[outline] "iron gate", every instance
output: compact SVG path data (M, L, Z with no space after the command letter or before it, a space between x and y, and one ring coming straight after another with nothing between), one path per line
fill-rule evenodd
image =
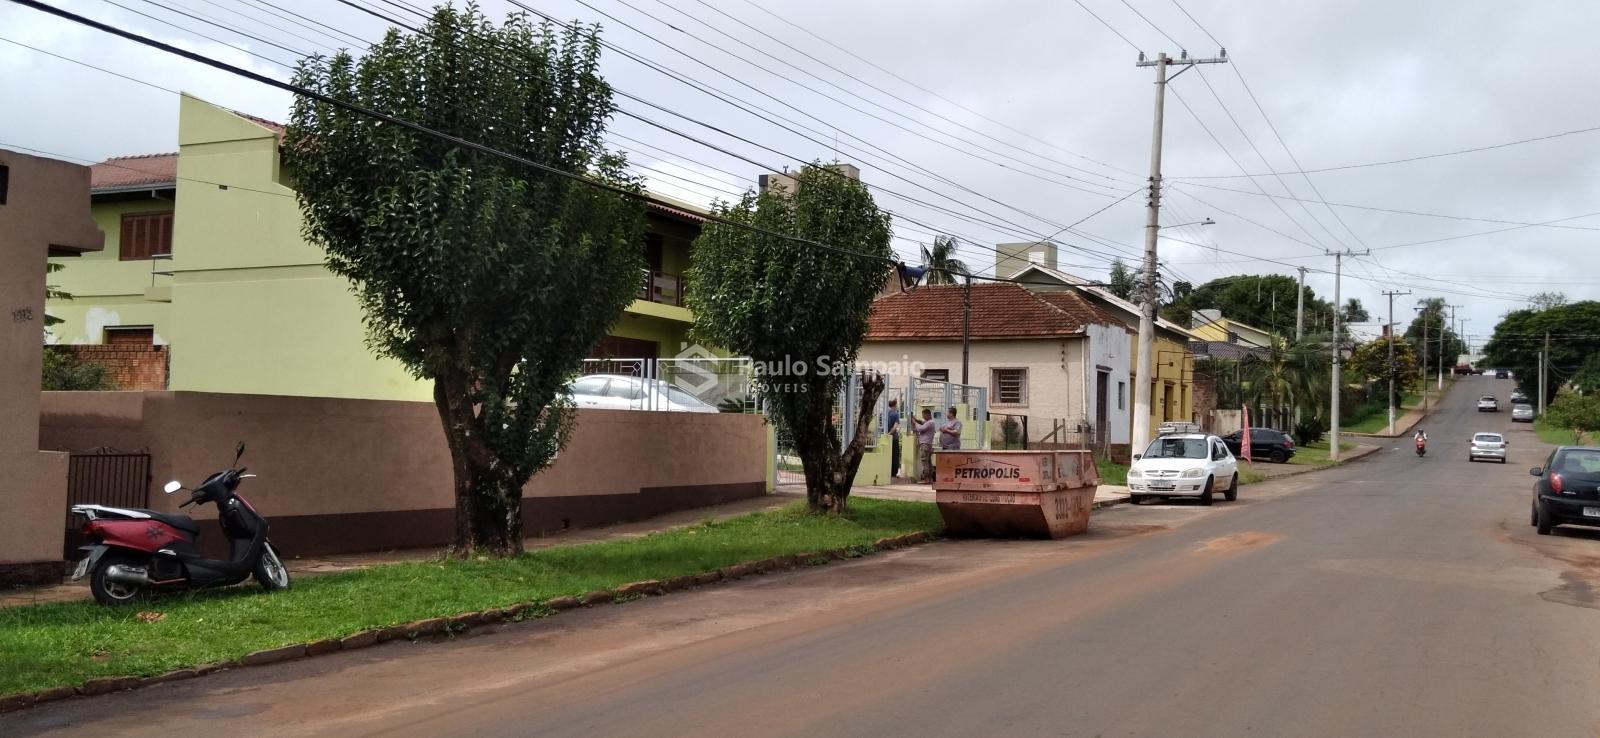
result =
M64 558L70 560L76 558L76 549L85 543L80 529L84 520L70 512L72 505L97 504L112 507L148 508L148 495L150 479L150 454L146 451L125 452L107 448L70 453L69 460L67 504L65 527Z

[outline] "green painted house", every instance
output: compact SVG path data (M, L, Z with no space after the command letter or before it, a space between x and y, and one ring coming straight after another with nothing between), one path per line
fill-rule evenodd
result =
M93 217L107 237L103 252L55 259L65 266L51 280L75 299L50 302L47 312L65 321L53 330L53 342L84 344L145 342L168 345L170 390L431 401L431 386L410 376L396 361L375 357L366 347L360 309L346 281L326 270L322 251L302 238L298 205L277 153L282 126L182 95L180 104L178 153L115 158L94 166L91 187ZM693 205L651 204L639 296L594 351L597 358L666 358L678 353L693 317L682 303L690 246L705 218Z

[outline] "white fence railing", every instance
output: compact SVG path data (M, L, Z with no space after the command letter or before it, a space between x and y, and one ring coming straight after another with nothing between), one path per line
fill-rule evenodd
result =
M678 412L714 412L759 413L753 387L754 370L751 360L744 357L695 357L664 359L585 359L579 376L571 386L574 399L580 407Z

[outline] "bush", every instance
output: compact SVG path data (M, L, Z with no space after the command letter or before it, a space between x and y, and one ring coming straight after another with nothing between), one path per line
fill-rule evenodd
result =
M1583 396L1568 392L1562 392L1547 408L1544 418L1551 425L1564 429L1570 429L1578 433L1593 432L1600 431L1600 395L1594 394Z
M1022 428L1015 418L1007 416L1001 423L1001 428L1004 444L1006 448L1020 447L1022 444Z
M1293 433L1297 443L1302 446L1307 446L1321 440L1325 431L1323 424L1318 418L1308 418L1296 424L1294 428Z
M110 379L107 367L99 363L81 360L69 353L50 347L45 347L43 358L43 366L41 388L47 391L99 391L116 389L115 383Z

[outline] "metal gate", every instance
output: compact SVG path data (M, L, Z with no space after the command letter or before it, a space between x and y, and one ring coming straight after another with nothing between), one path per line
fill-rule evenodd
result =
M84 544L84 539L80 529L84 521L70 512L72 505L97 504L113 507L147 508L150 477L150 454L146 451L125 452L107 448L70 453L69 459L68 487L64 545L64 559L76 558L76 548Z

